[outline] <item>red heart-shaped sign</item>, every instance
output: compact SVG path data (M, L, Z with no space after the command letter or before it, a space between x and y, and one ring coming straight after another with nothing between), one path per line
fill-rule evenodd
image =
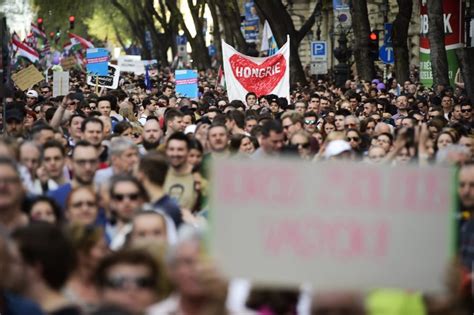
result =
M285 73L287 65L284 56L281 54L277 54L268 58L264 62L259 65L248 59L239 55L235 54L228 59L234 76L243 87L249 92L255 92L258 96L270 94L281 80Z

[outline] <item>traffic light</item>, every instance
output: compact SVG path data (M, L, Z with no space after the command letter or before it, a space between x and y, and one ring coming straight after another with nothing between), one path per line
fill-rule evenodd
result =
M72 14L69 18L69 29L72 29L70 30L74 29L75 18Z
M43 30L43 20L40 16L37 20L38 28L41 30Z
M373 31L369 34L369 45L368 43L369 51L369 56L372 61L374 61L378 60L379 54L379 35L377 32Z

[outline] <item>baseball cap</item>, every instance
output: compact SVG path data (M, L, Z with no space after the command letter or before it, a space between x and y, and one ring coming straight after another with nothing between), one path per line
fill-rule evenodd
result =
M191 125L190 125L186 127L184 132L186 135L190 133L194 134L197 127L197 125L193 125L195 124Z
M38 93L34 90L28 90L26 94L27 97L34 98L38 98Z
M325 158L327 158L327 159L331 157L336 156L346 151L350 151L351 149L350 143L344 140L334 140L330 142L329 143L324 153Z
M24 118L24 116L19 110L15 109L11 109L6 111L5 119L7 122L13 120L14 120L18 122L22 122Z

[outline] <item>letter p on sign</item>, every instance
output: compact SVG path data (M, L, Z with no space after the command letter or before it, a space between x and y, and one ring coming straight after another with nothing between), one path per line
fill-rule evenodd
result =
M327 42L325 41L313 41L311 44L311 57L312 61L326 61L327 59Z

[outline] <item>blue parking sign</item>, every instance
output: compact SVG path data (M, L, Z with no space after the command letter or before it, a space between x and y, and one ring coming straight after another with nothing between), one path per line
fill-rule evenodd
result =
M327 60L327 42L325 41L314 41L312 42L311 43L311 59L314 60Z

